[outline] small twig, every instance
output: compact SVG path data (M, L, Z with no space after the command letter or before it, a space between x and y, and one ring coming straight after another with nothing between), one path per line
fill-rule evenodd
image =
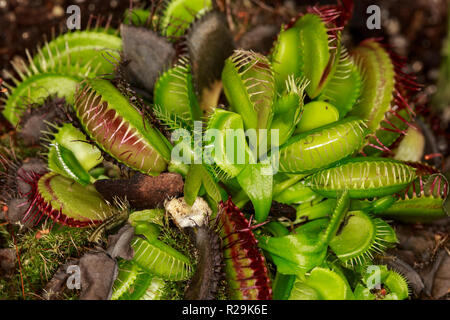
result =
M272 13L276 12L276 9L270 6L269 6L266 4L259 0L251 0L251 2L253 2L262 9Z
M232 16L230 5L230 0L225 0L225 8L227 20L229 27L230 31L233 32L235 31L235 26L233 21Z
M25 298L25 293L23 277L22 270L22 266L19 252L17 244L15 235L14 234L14 230L11 230L11 233L13 240L15 248L18 261L19 266L19 270L21 281L22 293L24 300Z

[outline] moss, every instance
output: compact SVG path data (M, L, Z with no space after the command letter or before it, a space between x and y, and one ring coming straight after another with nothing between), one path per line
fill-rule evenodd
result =
M6 247L15 248L14 242L10 232L14 232L15 237L20 256L23 279L23 284L26 300L41 299L42 290L60 265L66 262L68 258L75 258L79 257L86 251L88 244L88 237L92 230L88 229L69 228L58 225L54 225L51 231L49 231L52 222L50 221L41 225L36 229L20 232L18 228L9 226L8 231L4 228L0 229L1 237L6 240ZM0 279L0 295L1 299L23 299L20 271L18 263L15 273L10 279ZM76 298L78 292L69 292L65 294L65 298L70 299Z
M167 281L162 291L163 292L161 298L161 300L183 300L184 296L184 292L188 283L188 281Z
M32 148L24 146L22 142L18 141L11 142L11 135L7 133L0 136L0 150L2 147L8 150L12 148L13 148L14 152L18 158L19 159L24 159L32 157L35 157L39 155L39 151L42 149L38 147Z
M169 220L168 216L166 214L159 238L163 242L172 247L189 258L193 265L193 270L195 270L196 265L197 261L196 256L195 247L190 238L187 234L183 232L172 224ZM189 282L188 280L184 281L166 281L161 299L164 300L182 300L184 296L185 289Z
M222 279L219 283L218 291L216 296L216 300L229 300L228 293L227 289L228 291L227 283L225 279Z

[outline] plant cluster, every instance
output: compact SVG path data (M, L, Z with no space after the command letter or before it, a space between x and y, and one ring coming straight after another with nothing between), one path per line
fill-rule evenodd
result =
M383 218L412 222L428 222L448 216L443 205L448 194L448 182L437 169L398 152L402 146L416 142L403 138L414 125L414 110L407 100L419 88L411 76L402 72L406 62L377 40L367 39L349 51L341 40L351 14L353 1L341 1L336 5L311 7L281 28L269 55L238 49L231 51L234 45L225 20L212 1L171 0L164 7L127 11L120 33L106 26L60 35L38 50L34 57L27 51L28 63L12 64L18 76L9 84L2 113L16 129L15 139L26 149L38 148L38 154L15 153L14 143L0 154L1 199L6 222L20 225L22 257L38 255L53 268L44 267L45 281L61 260L74 254L67 236L74 234L83 245L106 242L106 236L125 224L132 225L134 234L127 243L133 249L131 258L113 256L120 270L107 298L116 299L330 299L406 299L409 295L407 278L377 263L376 257L397 243L396 231ZM183 176L183 197L174 199L160 190L166 201L160 206L137 208L127 200L127 190L114 189L118 177L127 185L143 181L158 181L167 171ZM22 228L37 228L45 223L69 229L62 244L57 228L49 227L45 243L58 250L54 255L38 253L44 242ZM274 215L274 203L290 206L296 210L295 218ZM32 270L27 266L20 272L42 274L42 264ZM198 150L213 161L197 161ZM154 42L141 46L135 35ZM182 161L173 157L174 148L182 152ZM113 201L108 201L105 190L114 190ZM228 131L238 133L229 140ZM255 132L251 140L244 132ZM220 98L227 104L218 106Z

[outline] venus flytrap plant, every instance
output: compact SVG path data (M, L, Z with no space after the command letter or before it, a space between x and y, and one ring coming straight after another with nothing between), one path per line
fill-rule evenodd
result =
M279 93L284 91L283 83L290 74L296 78L305 77L310 83L307 89L308 96L313 100L321 94L328 83L343 78L342 66L346 56L346 51L341 41L341 33L353 13L353 2L344 0L335 5L318 6L308 7L306 14L300 14L288 24L282 27L281 31L272 49L271 58L276 74L277 89Z
M8 97L2 114L15 126L19 121L20 117L27 107L23 106L35 103L40 104L49 96L55 94L66 99L67 103L73 103L73 95L77 85L81 78L77 76L55 73L45 73L43 74L37 74L31 77L25 79L21 82L14 80L16 87L9 87L11 94L6 96Z
M8 207L8 211L12 218L23 226L32 227L49 218L53 220L52 227L55 222L72 227L88 227L97 225L117 214L117 209L105 201L92 185L85 183L77 183L67 172L73 173L77 169L84 170L72 165L66 171L62 171L66 176L53 172L49 172L46 163L39 159L31 159L26 162L17 160L8 160L1 154L2 164L6 170L0 174L2 189L1 199ZM84 154L78 159L84 159L86 164L98 160L90 154ZM79 157L79 151L85 148L79 146L73 148ZM61 134L57 134L62 143L66 144ZM73 153L69 151L72 156L76 159ZM49 166L53 159L49 159Z
M389 148L411 123L412 111L405 96L417 89L414 79L403 72L404 61L374 40L369 40L363 43L349 54L345 48L341 45L340 34L348 19L343 19L350 7L342 4L335 6L315 7L308 9L308 14L302 15L287 26L283 27L272 51L271 57L276 75L277 90L280 94L285 90L284 83L288 76L304 77L311 82L307 90L310 98L328 102L339 111L340 118L344 117L348 112L368 121L368 127L372 134L370 140L364 143L369 147L364 149L366 153L374 154L380 151L389 152ZM379 83L378 90L374 90Z
M319 16L312 14L306 14L297 21L294 25L295 28L298 28L300 41L299 52L301 71L300 75L306 77L310 82L307 88L308 95L312 98L316 97L320 91L323 75L330 59L329 42L326 25L322 21Z
M135 252L134 259L135 263L147 272L155 275L164 279L178 281L188 279L192 273L191 264L188 258L171 247L156 239L142 239L137 237L132 241L132 245Z
M217 84L226 58L231 54L234 46L232 36L228 29L225 16L217 10L212 10L212 1L208 0L173 0L169 1L152 3L150 10L139 9L128 12L126 22L121 26L121 31L124 41L124 58L129 60L129 65L124 65L127 80L141 90L148 99L154 90L155 82L160 75L173 66L175 61L179 62L180 54L186 57L191 63L193 83L202 109L208 110L216 105L221 86ZM142 45L143 40L148 44ZM146 70L145 75L141 70ZM131 22L133 26L127 25Z
M140 113L108 80L97 80L91 79L82 83L76 93L74 107L78 117L84 129L95 142L100 147L118 161L136 170L152 175L157 174L165 170L170 159L170 146L163 135L144 117Z
M31 221L37 224L46 216L61 224L76 227L87 227L99 224L116 213L116 209L104 201L102 197L95 189L92 185L83 186L70 179L55 173L49 173L42 176L36 180L30 181L32 189L28 202L30 203L24 217L24 222Z
M325 258L329 244L337 232L342 220L347 212L349 205L349 199L348 192L344 192L336 203L336 207L330 219L319 219L306 224L297 228L294 233L280 237L262 237L259 244L262 249L269 253L277 267L278 272L282 274L303 276L315 267L321 265Z
M408 98L403 95L418 89L418 85L414 81L413 77L403 72L404 62L393 53L388 50L375 40L369 39L360 44L351 54L358 66L359 71L362 76L361 96L352 110L349 114L356 115L368 121L366 122L372 134L364 150L370 154L375 154L380 152L390 152L389 148L400 135L404 135L407 128L411 126L411 122L414 112L408 102Z
M69 32L62 35L45 44L43 48L38 48L38 52L33 59L34 66L41 71L52 69L59 65L67 67L71 65L91 66L90 75L96 75L110 73L114 72L114 65L108 61L105 57L118 60L120 59L119 52L122 48L122 41L117 30L109 29L109 22L104 28L100 28L99 25L91 29L80 31Z
M154 104L163 110L161 111L173 115L175 115L186 121L192 122L200 119L202 114L193 86L192 75L190 69L190 65L187 60L182 58L176 65L159 77L156 83L154 93Z
M242 171L246 164L251 162L255 162L254 155L250 150L245 139L244 124L242 116L233 112L220 109L216 109L210 117L207 125L208 141L215 140L210 144L206 144L205 149L211 157L213 161L220 169L227 178L234 178Z
M157 276L166 280L183 280L188 278L191 273L192 269L191 263L187 257L169 245L160 240L160 230L165 227L165 223L161 216L165 213L161 211L143 211L133 213L129 216L128 220L135 229L136 235L132 241L132 246L135 253L131 263L138 265L143 271Z
M174 37L182 35L197 16L203 14L212 8L212 0L174 0L168 2L161 17L161 23L165 36L169 37Z
M386 218L393 218L400 221L407 222L428 222L447 217L449 211L447 199L448 197L448 182L445 177L434 168L428 165L421 163L406 163L417 170L417 178L409 184L406 188L399 192L394 194L378 198L372 201L366 200L352 200L352 210L361 210L375 216Z
M231 37L227 28L225 21L219 12L210 10L212 6L211 1L182 1L176 0L167 2L165 8L154 7L147 20L151 20L151 29L157 41L176 40L181 40L183 49L187 54L177 58L176 64L158 77L156 84L145 82L145 87L152 90L154 94L153 104L156 117L171 130L185 130L184 138L193 137L188 131L194 131L194 121L200 120L203 114L198 104L204 92L218 76L216 71L223 66L223 61L230 50ZM189 169L176 159L171 159L168 169L180 172L187 177L185 188L186 200L191 205L199 192L203 195L205 191L208 198L216 203L222 199L221 192L217 185L217 180L212 173L213 171L207 164L193 165ZM195 152L197 147L191 144L192 139L188 142L173 141L183 152L183 158L190 164L193 159L196 163ZM174 57L168 59L165 54L172 49L164 44L165 51L156 58L167 58L163 64L170 65ZM133 41L126 42L125 55L133 51ZM215 41L218 36L222 37L221 45L216 46L210 41ZM132 55L136 61L140 59ZM151 47L151 51L157 50ZM164 66L160 63L159 68Z
M337 65L335 73L324 88L319 97L319 100L328 102L339 111L339 117L343 119L356 103L360 97L362 82L361 75L356 63L345 48L342 49L339 61Z
M448 200L449 185L446 177L433 168L427 168L431 170L426 174L417 178L404 190L395 197L397 200L390 206L377 210L377 215L382 217L393 218L400 221L409 222L426 222L444 218L448 216L450 210Z
M372 269L362 268L363 275L360 283L357 284L354 293L356 299L361 300L403 300L408 298L410 292L406 279L400 274L392 270L388 270L386 266L382 265L369 266Z
M329 37L327 27L319 15L311 14L306 14L293 23L291 26L283 27L272 51L271 58L276 76L277 91L281 93L285 90L284 83L291 74L296 78L305 77L310 82L306 90L311 98L316 98L319 87L330 59Z
M136 211L130 214L127 221L133 226L135 235L131 243L134 251L133 257L130 261L124 260L119 261L119 275L115 281L113 289L112 300L159 300L164 294L166 284L171 281L179 281L188 279L192 274L192 266L189 258L161 240L161 232L166 226L167 221L164 221L164 210L157 209L153 210Z
M223 249L224 255L226 276L230 298L242 300L268 300L272 298L272 290L268 270L265 264L265 259L259 250L256 240L252 232L253 227L236 206L230 200L220 205L220 209L219 218L222 225L221 230L221 234L223 241Z
M415 169L402 162L385 158L368 158L363 157L344 160L337 165L314 173L310 178L310 187L316 192L326 197L337 198L342 190L348 190L350 198L362 199L374 197L381 197L401 191L416 178Z
M257 142L249 146L253 151L255 164L250 164L244 168L241 174L236 177L243 189L252 201L256 211L256 220L261 221L266 219L270 206L273 180L268 177L271 165L276 161L277 151L267 152L264 147L277 147L289 138L300 119L303 105L304 91L308 83L304 80L296 80L292 77L288 78L286 83L287 91L277 100L275 85L275 71L267 58L253 52L238 50L227 60L222 75L225 93L232 109L242 116L245 130L256 129ZM261 135L261 129L271 129L268 137ZM268 155L272 164L262 164ZM246 178L257 179L252 182ZM274 135L278 132L278 138Z
M119 273L113 287L113 292L110 300L157 300L161 296L164 283L164 281L157 277L144 272L139 266L129 261L123 260L119 265Z
M122 43L120 38L108 26L100 31L98 24L95 29L75 32L64 34L50 41L45 43L44 47L38 49L34 58L27 50L28 66L23 60L21 65L13 64L13 67L19 76L20 80L11 75L14 85L7 85L9 92L5 101L4 116L15 126L18 122L21 115L25 109L23 105L40 104L48 97L54 95L65 98L69 104L73 104L73 97L77 83L87 76L93 76L104 73L112 73L114 65L104 58L103 54L107 52L114 58L118 59L118 52L121 48Z
M298 277L294 282L288 300L353 300L354 296L351 288L345 276L333 270L322 267L316 267L303 279Z
M309 173L337 162L354 154L360 149L367 132L365 122L359 119L350 117L334 123L295 135L288 140L284 145L280 147L280 170L286 172L305 173Z
M340 32L347 20L344 6L311 8L308 13L283 30L276 43L270 59L252 52L238 51L226 61L222 76L225 94L234 112L215 110L207 126L222 131L227 129L281 129L280 167L284 172L311 175L303 181L292 182L292 195L280 193L278 198L287 203L300 203L297 222L313 220L296 229L294 234L281 234L277 237L262 237L260 245L277 266L278 278L288 275L298 275L297 285L309 292L312 298L353 298L351 288L339 270L322 265L328 252L332 252L345 265L363 264L371 260L373 252L381 251L396 242L395 232L385 222L370 215L368 210L347 212L351 199L377 198L376 210L384 211L392 204L392 200L384 198L402 190L416 178L416 169L403 162L377 158L351 158L365 145L372 147L382 139L392 138L379 133L379 124L383 121L395 127L397 120L385 115L393 103L400 104L403 113L408 110L399 93L401 73L393 56L381 46L373 45L375 58L368 57L365 63L356 49L350 56L340 42ZM261 185L273 184L273 180L264 182L258 180L260 171L244 157L244 164L229 161L224 154L213 154L214 164L229 178L236 178L232 184L237 182L254 204L259 222L268 216L260 213L271 208L267 204L275 191L261 192ZM188 197L192 201L200 191L201 184L192 182L198 168L193 166L189 172ZM239 264L231 257L227 275L232 285ZM305 88L310 99L315 99L303 112L303 92ZM367 97L386 98L378 104L367 103ZM293 83L299 84L303 81L309 85L296 85L300 89L291 96ZM217 140L222 151L226 149L227 141L222 138ZM326 283L335 283L334 292L326 292ZM287 276L288 288L293 286L292 277ZM386 95L373 95L381 89ZM360 117L347 117L348 111ZM383 131L398 134L397 129ZM310 211L304 209L313 202ZM367 114L375 114L374 120ZM263 203L264 210L257 207ZM366 141L369 134L372 140ZM257 146L262 145L259 138ZM233 151L236 145L231 143Z
M390 299L397 300L406 299L408 292L408 287L406 282L401 275L393 271L387 270L386 266L373 265L358 267L353 270L345 269L338 264L330 258L320 266L315 268L304 277L294 277L284 278L284 286L280 286L280 298L294 300L361 300ZM388 274L393 277L386 281ZM389 281L391 290L386 286Z
M46 139L48 143L48 165L50 170L65 176L85 186L90 183L94 183L95 179L88 172L101 163L103 159L100 150L94 146L86 142L86 136L70 124L65 124L61 127L55 127L55 132L50 134L52 138L49 137Z
M372 218L367 214L362 211L349 211L344 225L336 236L330 242L330 248L343 263L343 264L352 266L355 264L363 265L369 263L373 258L373 253L381 253L385 251L387 247L391 246L397 242L394 230L385 222L379 218Z
M200 119L202 112L199 107L196 94L193 87L191 71L188 62L182 58L179 64L160 76L155 87L154 97L155 105L155 115L168 129L172 131L172 141L175 145L172 154L169 169L177 171L183 166L188 166L184 173L186 177L186 182L184 186L185 199L188 205L192 205L200 192L205 190L207 198L216 203L223 199L221 190L217 184L217 179L215 179L213 169L209 166L213 164L212 158L203 163L203 145L195 145L198 137L202 138L203 134L202 128L195 125L201 124ZM173 100L174 94L178 99Z
M266 129L270 128L273 115L273 104L275 96L275 85L274 72L268 59L260 54L248 51L238 50L230 57L226 60L224 69L222 73L222 79L224 87L224 91L232 110L238 113L243 117L244 127L246 130L251 129Z
M237 113L216 109L209 117L206 125L205 140L210 141L215 140L212 144L207 142L203 147L205 151L205 159L208 165L214 163L219 169L217 176L221 179L236 178L254 203L258 221L263 221L267 215L270 208L272 183L270 174L262 175L263 171L269 169L268 165L256 164L255 155L250 150L245 139L243 118ZM189 128L200 112L191 82L190 71L185 66L181 74L175 67L159 78L155 90L155 101L157 105L157 113L163 122L174 128L185 130ZM211 177L203 164L192 164L186 178L185 192L187 202L192 204L202 185L209 186L206 191L216 202L221 199L219 189L215 187L215 182ZM183 144L184 155L188 155L188 161L197 161L191 157L195 152L195 145ZM174 102L164 103L164 97L173 98L174 93L179 95L180 99L176 105L178 109L182 107L184 111L170 109ZM252 178L260 177L260 183L256 188ZM296 104L302 103L298 99Z
M210 118L208 125L208 129L215 129L217 134L214 143L214 150L212 156L216 164L225 174L228 178L235 178L242 189L252 202L255 209L255 217L258 222L264 221L267 217L272 201L272 188L273 184L272 169L272 164L256 162L257 157L257 153L249 147L245 139L243 118L238 114L233 112L216 109ZM255 134L253 137L253 149L257 143L257 138Z
M278 130L278 145L283 145L293 133L299 123L304 117L304 101L305 95L304 91L308 84L307 80L300 81L296 81L293 76L290 76L286 82L287 91L282 94L276 101L273 106L274 112L274 116L271 125L271 129L269 134L274 130ZM268 141L272 140L270 137Z
M348 54L341 40L341 32L350 17L352 1L344 0L335 6L312 7L282 28L269 58L251 51L237 50L231 53L231 37L219 12L211 11L212 1L171 0L164 10L154 6L148 11L129 12L128 21L141 27L121 26L123 41L107 28L69 33L46 44L33 59L29 54L29 66L14 66L20 78L7 100L4 114L12 124L18 123L28 102L40 105L49 95L63 97L77 114L61 117L47 125L48 170L0 175L1 186L14 182L10 189L24 198L25 220L37 223L46 217L70 227L101 225L98 230L128 222L134 229L132 261L119 261L120 271L113 290L113 299L163 298L172 285L188 288L177 293L187 299L216 298L223 264L229 299L272 299L286 299L405 299L408 294L406 283L398 274L383 267L380 288L369 288L368 275L360 273L379 254L397 242L394 230L380 216L405 221L430 221L446 216L442 208L448 193L448 183L438 172L423 165L379 157L354 157L359 153L365 155L390 153L389 147L411 126L413 114L406 97L417 88L413 80L402 72L403 62L376 40L366 40ZM92 184L96 179L107 179L105 159L122 165L130 174L157 176L166 171L180 172L184 178L184 197L168 201L163 208L130 213L105 201ZM272 207L272 199L297 210L295 219L269 223L259 230L253 229L265 223ZM231 109L217 108L218 92L205 104L205 89L217 88L217 68L221 70L223 89ZM111 73L113 65L101 56L106 53L118 61L117 51L123 47L130 69L123 63L117 68L118 76L111 81L95 77L102 73ZM240 210L249 199L254 204L256 226ZM151 109L131 88L123 78L125 74L132 79L126 79L148 99L153 98ZM273 286L266 258L276 267ZM150 43L143 52L139 51L141 38ZM169 227L165 210L169 213L177 228ZM195 249L189 242L186 233L195 238ZM11 201L0 194L2 204ZM173 134L170 140L164 136L168 131ZM232 194L237 207L229 198L227 192ZM0 172L11 170L4 164ZM198 202L205 211L198 212ZM174 48L182 48L182 56Z

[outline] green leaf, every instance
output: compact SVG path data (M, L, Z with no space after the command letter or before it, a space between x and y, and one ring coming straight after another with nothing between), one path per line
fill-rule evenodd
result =
M271 56L271 60L275 76L275 80L278 93L283 93L286 89L285 83L289 76L292 75L296 78L300 76L302 67L302 61L299 54L300 38L300 32L298 28L293 27L286 30L282 30L279 34Z
M348 212L349 202L348 192L344 192L337 202L336 207L330 220L326 219L319 219L305 224L297 228L292 234L281 237L262 237L258 245L269 253L277 267L277 271L283 274L303 276L305 273L322 264L326 256L327 252L328 244L337 231L344 216Z
M141 222L148 222L156 224L160 226L163 226L163 221L165 212L164 209L147 209L149 210L136 211L130 214L128 220L129 223L133 226L134 226Z
M214 162L229 178L236 177L243 168L249 161L249 153L247 144L245 139L244 126L242 118L239 114L221 109L216 109L209 119L206 134L204 140L209 142L204 146L205 152L205 157L208 162Z
M226 60L222 75L222 79L224 88L224 92L230 104L232 110L241 115L244 123L245 129L269 129L273 115L272 108L275 96L275 85L274 74L271 64L265 56L250 51L236 50L234 54Z
M324 88L319 98L321 100L327 101L337 108L341 119L353 108L361 94L362 78L358 69L353 59L349 56L347 51L343 49L337 69L334 75Z
M272 168L270 164L257 163L259 164L248 164L237 177L239 183L252 202L255 210L255 221L262 222L266 220L270 210L272 202L272 195L273 179Z
M73 153L68 149L60 145L56 142L51 144L48 156L48 164L50 169L55 172L74 180L84 186L88 185L91 181L91 177L88 172L84 169Z
M196 120L200 120L201 112L193 84L190 63L185 59L181 59L176 65L159 77L155 85L154 92L154 104L164 112L165 111L179 117L183 120L191 123Z
M295 282L291 293L290 300L303 300L307 299L316 300L353 300L354 296L350 286L347 281L347 279L338 273L329 269L319 267L315 267L311 272L309 276L305 280L299 279ZM306 287L313 289L314 290L306 290Z
M192 273L192 267L188 258L173 248L158 240L154 239L149 239L145 240L137 237L133 240L132 244L135 254L133 260L143 269L147 272L167 280L174 280L176 281L188 279Z
M204 167L203 168L202 167L203 171L204 172L202 178L203 186L205 189L206 193L216 204L217 205L221 200L226 200L226 197L224 198L223 194L224 192L219 186L213 178L213 177L209 171Z
M144 235L147 239L152 240L157 239L160 233L160 227L157 225L153 223L147 222L140 222L134 225L136 235Z
M271 130L267 133L271 134L272 130L278 130L279 140L277 145L279 146L284 144L291 136L294 132L302 117L304 104L304 90L308 83L306 80L301 80L295 81L293 77L289 77L287 83L287 90L275 103L273 107L275 113L271 125ZM268 141L273 145L271 136Z
M201 164L192 164L189 170L185 180L184 189L184 198L186 202L189 206L192 206L196 199L202 184L203 177L202 166Z
M300 41L299 50L299 55L302 60L301 64L302 68L301 76L306 77L310 82L310 83L306 90L310 98L314 98L321 92L317 92L325 70L328 64L330 57L327 29L320 17L314 14L306 14L297 21L295 25L299 30Z
M273 284L273 299L276 300L288 300L291 294L292 289L296 279L296 277L292 275L284 275L280 273L277 273Z
M183 35L188 28L192 21L199 15L212 8L212 0L172 0L167 2L167 6L161 18L163 33L168 37L177 37Z

